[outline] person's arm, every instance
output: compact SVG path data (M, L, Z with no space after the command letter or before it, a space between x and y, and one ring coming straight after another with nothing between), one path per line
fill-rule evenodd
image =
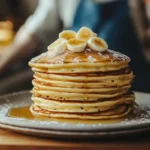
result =
M12 43L3 55L3 56L0 57L0 73L1 73L14 63L18 62L17 61L17 60L22 59L27 56L31 54L35 48L38 42L41 41L44 36L46 36L47 32L52 32L57 29L58 24L57 21L58 18L57 17L55 4L55 0L51 1L51 2L48 0L39 0L39 3L37 8L34 14L29 17L25 23L18 32L13 43Z
M36 35L30 33L23 35L21 35L21 34L26 31L22 27L20 31L18 32L14 41L7 49L4 54L0 57L0 73L1 73L9 68L10 65L11 67L11 65L19 60L24 58L28 56L32 53L36 46L38 42L38 40L36 36Z

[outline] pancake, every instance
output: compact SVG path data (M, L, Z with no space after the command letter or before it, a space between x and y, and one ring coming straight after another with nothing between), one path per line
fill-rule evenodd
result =
M51 91L39 90L38 90L34 88L32 91L31 91L33 95L38 95L36 96L40 95L38 96L42 95L44 97L53 98L51 99L66 100L71 100L75 101L80 99L82 101L95 101L101 99L108 98L112 98L122 95L128 91L119 91L115 93L111 94L113 93L101 94L95 94L87 93L89 94L85 93L87 94L81 93L74 93L62 92L60 95L60 92Z
M79 88L81 87L75 87L74 85L74 88L70 87L66 86L68 87L61 87L57 85L58 86L53 86L50 84L46 84L42 83L37 80L33 80L32 83L33 84L35 89L38 90L53 91L60 92L64 92L73 93L71 92L78 93L99 93L97 94L102 93L116 93L118 91L127 91L131 86L130 84L122 86L112 87L101 87L100 89L98 88L91 88L83 87Z
M130 61L129 57L113 50L108 49L106 41L94 36L95 37L91 37L85 41L79 39L73 38L70 40L75 41L71 47L67 45L69 45L69 40L67 40L60 38L53 43L48 47L48 51L34 58L29 62L29 66L31 67L34 72L32 83L33 85L32 94L32 98L33 103L30 109L33 115L38 116L43 116L61 118L91 119L107 119L118 118L123 116L129 113L132 109L132 107L135 103L135 97L133 92L130 92L131 85L133 81L134 77L133 72L128 65ZM100 43L90 43L95 41L92 39L97 39ZM81 45L74 48L75 44L81 44ZM72 32L72 36L75 36L76 33ZM59 36L63 36L60 33ZM69 31L63 31L66 32L71 32ZM93 36L93 33L90 34Z
M62 80L65 81L74 81L81 82L85 81L90 82L95 81L99 81L112 83L112 80L114 80L113 82L114 84L116 79L117 80L116 83L119 79L119 81L125 79L133 79L133 73L129 68L125 68L125 69L120 70L116 72L117 71L104 72L100 73L102 72L92 73L80 73L74 74L76 73L72 74L71 73L69 74L64 74L66 73L60 74L48 74L37 72L36 71L34 77L37 77L46 79L62 81Z
M122 54L111 50L107 50L104 52L97 52L90 50L92 49L87 48L85 51L80 53L80 55L66 50L64 53L53 58L47 53L49 52L44 53L37 57L33 59L29 62L29 64L33 71L51 73L72 73L99 72L103 72L119 70L128 67L128 63L130 62L130 58L125 55Z
M112 108L118 106L116 105L125 104L133 104L135 99L135 97L133 93L128 93L124 95L116 98L100 100L94 101L95 102L91 101L90 102L88 101L71 101L66 100L66 101L50 99L41 97L32 96L31 100L32 99L35 105L41 107L43 109L47 110L51 110L51 112L58 112L56 111L63 112L72 112L79 113L77 112L88 113L102 111L104 111Z
M80 82L82 83L78 82L80 83L76 82L61 81L53 80L48 80L36 77L34 78L38 80L34 80L36 81L40 81L38 82L45 84L50 84L48 85L59 87L57 86L62 87L70 87L74 88L72 87L82 88L80 87L84 88L82 87L89 88L94 88L109 87L113 87L126 85L130 84L132 80L131 81L119 82L117 83L119 84L112 84L114 83L108 84L104 82L97 82L99 81L95 82Z
M110 119L119 118L124 116L128 114L132 109L131 105L120 105L115 108L114 108L110 110L94 113L83 114L79 113L68 113L53 112L43 109L42 109L39 107L35 105L32 105L30 109L30 110L34 116L41 116L53 118L53 117L56 118L61 118L82 119Z
M131 83L133 79L133 74L130 74L125 76L119 75L117 77L109 76L109 75L107 76L103 76L101 79L99 76L95 76L95 81L89 80L91 79L81 80L83 81L79 80L79 82L76 78L76 81L70 80L64 80L66 79L62 76L64 75L58 75L61 76L61 80L54 79L50 78L47 78L43 76L40 76L36 74L34 76L35 80L36 79L42 83L49 84L56 86L58 85L62 87L68 85L66 86L73 87L91 87L89 88L95 87L110 86L108 87L113 86L121 86L126 85ZM72 76L68 76L68 77L73 78ZM80 77L80 75L76 75L79 77ZM87 77L82 77L83 79Z

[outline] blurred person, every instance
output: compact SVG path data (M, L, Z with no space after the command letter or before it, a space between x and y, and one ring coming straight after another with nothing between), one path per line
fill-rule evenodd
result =
M137 1L129 0L129 5L131 17L134 29L136 32L136 36L139 43L139 47L134 47L136 48L132 50L132 54L130 51L131 58L135 59L134 60L133 63L134 71L136 76L134 84L135 89L140 90L138 91L150 92L150 69L150 0L139 0Z
M38 6L33 14L27 20L18 32L14 41L12 45L8 49L6 53L2 57L0 65L0 73L14 62L28 55L31 55L36 48L37 48L39 43L43 45L42 51L47 51L46 47L53 41L58 38L57 36L59 32L63 29L72 29L76 31L82 26L86 26L90 28L94 31L98 33L98 35L106 40L109 46L109 48L127 54L132 59L131 64L134 69L136 76L135 81L133 86L135 90L150 92L150 90L147 88L150 83L149 74L149 68L141 51L141 46L135 33L133 25L130 17L128 4L126 0L78 0L74 1L68 0L39 0ZM143 73L145 71L143 80Z
M25 23L23 24L17 33L15 38L14 41L3 55L1 58L0 62L0 71L1 73L9 67L10 67L10 64L14 63L20 59L33 54L33 52L39 45L39 43L44 47L40 48L44 51L48 50L46 48L50 43L56 39L57 39L56 35L63 29L68 29L72 27L75 23L74 18L76 18L76 13L79 13L79 8L83 6L82 2L90 6L88 8L95 12L91 13L94 15L98 15L96 11L93 10L93 6L97 5L97 3L104 3L113 1L117 1L115 0L93 0L95 1L87 0L78 0L74 1L66 0L39 0L38 5L33 15L29 16ZM88 24L84 24L84 26L88 26ZM84 21L88 18L83 18ZM96 23L91 20L90 22ZM77 28L80 28L79 24ZM87 9L85 10L88 11Z
M88 27L92 28L98 35L106 40L109 46L109 48L123 53L127 55L131 58L131 62L130 64L134 71L135 77L135 81L132 86L134 90L148 92L150 92L150 87L149 89L150 81L150 66L147 61L146 57L150 57L150 53L145 53L145 56L142 47L143 43L146 43L143 45L148 46L148 45L150 38L145 38L148 40L143 40L143 42L139 39L140 36L136 33L138 33L136 29L140 30L143 28L147 28L148 25L145 13L144 5L143 4L143 0L119 0L117 1L112 1L108 3L98 3L99 1L95 1L96 2L95 4L90 1L87 2L83 1L82 2L78 8L79 11L77 11L72 29L78 30L81 26L88 25ZM144 34L143 38L147 37L146 36L146 33L148 33L148 30L144 30ZM147 51L150 51L150 47L147 47ZM91 10L87 11L90 5ZM150 2L149 0L145 0L146 2ZM134 12L135 16L130 12ZM137 28L134 26L138 25L138 27ZM94 15L94 11L95 13L97 15ZM136 11L134 10L137 9Z
M24 23L16 34L15 38L13 42L8 48L5 53L4 52L0 59L0 73L1 73L6 70L7 70L7 68L11 67L13 63L15 63L19 60L23 59L30 55L32 55L35 49L38 45L41 41L41 43L46 41L49 40L49 34L51 34L52 40L54 36L55 38L57 33L54 32L57 30L57 27L59 24L57 20L58 20L58 16L56 12L57 10L55 6L55 3L49 2L49 0L43 0L45 1L39 0L38 6L37 7L34 13L30 16L28 18L25 23Z

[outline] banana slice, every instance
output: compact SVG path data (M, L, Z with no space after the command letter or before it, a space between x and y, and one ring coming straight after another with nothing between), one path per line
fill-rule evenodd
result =
M65 30L60 33L59 34L59 38L62 38L68 40L76 37L76 32L75 32L71 30Z
M57 55L59 55L63 53L67 48L66 45L66 41L68 40L63 39L59 38L61 39L58 39L50 45L48 47L49 55L53 57Z
M88 43L88 47L92 49L93 50L101 52L106 50L108 47L107 43L102 39L98 37L93 37L89 39L87 43Z
M97 34L93 32L93 37L97 37Z
M86 41L92 37L94 37L98 35L95 33L90 29L86 27L82 27L77 33L76 38L81 39Z
M79 39L74 38L69 40L68 40L66 44L67 44L68 51L69 50L73 52L81 52L85 50L87 43L86 41Z

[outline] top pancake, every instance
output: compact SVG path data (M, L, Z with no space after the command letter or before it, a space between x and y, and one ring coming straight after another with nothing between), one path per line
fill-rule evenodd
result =
M29 63L30 66L32 67L33 71L48 73L78 73L97 72L102 72L117 71L121 69L129 67L128 66L129 61L130 63L130 58L125 55L112 50L107 50L103 52L97 52L92 50L88 48L85 48L87 49L83 52L78 53L74 53L70 51L67 50L62 54L52 58L49 54L48 52L42 54L32 59Z

